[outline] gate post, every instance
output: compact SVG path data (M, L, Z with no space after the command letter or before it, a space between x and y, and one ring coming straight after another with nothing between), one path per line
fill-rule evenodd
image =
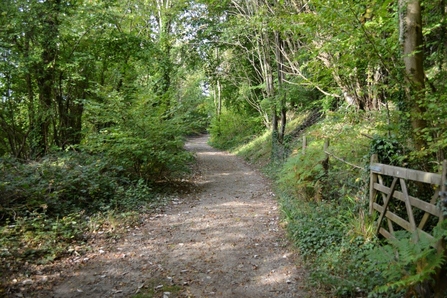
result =
M373 210L373 205L376 199L377 192L374 188L374 184L377 180L377 176L379 176L370 169L370 191L369 210L369 215L372 216L374 209ZM377 154L373 154L371 157L370 162L370 166L375 163L378 163L378 158Z

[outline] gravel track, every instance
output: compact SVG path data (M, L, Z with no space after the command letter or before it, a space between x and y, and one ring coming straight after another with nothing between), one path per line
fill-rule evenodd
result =
M199 191L179 196L163 211L148 217L143 225L134 229L110 246L96 248L96 255L83 265L61 273L61 280L54 285L51 290L33 297L135 297L210 297L254 297L305 297L305 291L301 288L304 274L279 222L279 213L277 203L267 180L238 157L212 148L207 143L207 135L189 139L185 147L195 153L197 161L197 171L193 183L197 185Z

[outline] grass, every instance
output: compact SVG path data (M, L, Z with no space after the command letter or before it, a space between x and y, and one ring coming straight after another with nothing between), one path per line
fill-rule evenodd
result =
M237 148L232 152L240 156L254 164L255 164L259 167L263 167L267 165L270 161L272 147L271 140L271 131L266 131L266 132L252 141Z

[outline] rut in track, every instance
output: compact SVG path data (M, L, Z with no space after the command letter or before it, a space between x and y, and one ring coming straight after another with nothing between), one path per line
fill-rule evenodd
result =
M303 274L294 255L289 249L283 229L279 225L279 215L277 203L266 179L235 156L212 148L207 143L207 136L190 139L186 146L197 156L198 172L194 181L199 187L200 191L177 199L162 213L152 215L144 224L110 246L98 248L98 253L84 265L70 271L61 272L62 281L53 287L50 296L55 297L131 297L138 293L142 298L144 293L154 292L154 297L254 297L306 297L305 292L301 289Z

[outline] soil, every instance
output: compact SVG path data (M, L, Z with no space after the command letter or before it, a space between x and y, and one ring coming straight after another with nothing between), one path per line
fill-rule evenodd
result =
M269 181L239 158L231 154L211 148L207 143L207 135L189 139L185 147L195 153L197 161L196 173L190 182L197 186L196 191L177 197L161 211L147 217L142 225L132 228L122 237L113 241L98 241L89 254L72 258L51 275L31 276L28 282L22 281L22 292L16 292L12 297L218 297L307 297L303 287L305 275L299 264L299 260L287 241L284 230L281 226L277 201L269 186Z

